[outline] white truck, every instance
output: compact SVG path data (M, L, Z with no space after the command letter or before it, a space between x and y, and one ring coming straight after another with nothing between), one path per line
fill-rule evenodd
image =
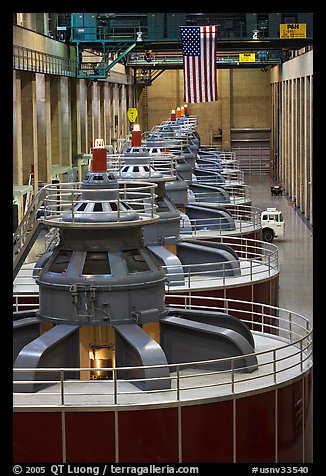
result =
M276 237L285 235L285 225L284 218L282 212L274 208L268 208L262 212L261 215L262 237L264 241L268 242L272 242Z

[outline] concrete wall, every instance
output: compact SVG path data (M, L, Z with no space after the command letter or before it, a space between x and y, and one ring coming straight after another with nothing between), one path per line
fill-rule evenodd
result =
M271 97L270 74L270 69L265 72L260 69L233 69L231 72L231 85L232 91L231 128L271 128Z
M264 72L259 69L246 69L218 69L218 92L219 98L217 102L193 104L188 104L188 112L192 115L197 115L199 120L198 131L201 137L202 144L211 144L213 134L218 128L222 128L222 146L226 149L230 149L230 129L242 127L271 127L271 99L270 70ZM171 110L183 104L183 70L167 70L159 76L147 90L147 100L148 106L144 108L144 94L141 95L139 108L140 112L139 121L141 125L146 123L145 115L147 114L149 129L170 117Z
M313 205L312 201L313 187L312 162L313 156L313 50L285 62L281 67L273 67L271 76L273 101L272 140L272 159L274 180L281 183L289 197L311 223L313 223Z
M17 25L13 25L13 45L20 46L34 50L66 58L69 58L70 52L70 48L67 44L55 40L50 37L36 33L33 31L26 28L21 27Z

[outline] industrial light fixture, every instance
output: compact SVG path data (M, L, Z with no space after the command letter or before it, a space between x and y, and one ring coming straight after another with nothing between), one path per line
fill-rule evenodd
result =
M112 378L112 370L104 370L112 367L112 359L106 358L99 358L96 354L98 350L107 349L113 349L113 344L108 345L91 345L92 354L92 358L90 358L90 362L92 370L91 369L90 376L91 380L104 380Z
M142 31L140 31L136 32L137 35L136 42L142 42L143 40L142 35Z

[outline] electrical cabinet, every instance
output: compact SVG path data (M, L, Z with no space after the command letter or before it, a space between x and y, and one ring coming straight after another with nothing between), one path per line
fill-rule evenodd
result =
M71 13L71 39L75 40L88 41L97 40L97 13Z

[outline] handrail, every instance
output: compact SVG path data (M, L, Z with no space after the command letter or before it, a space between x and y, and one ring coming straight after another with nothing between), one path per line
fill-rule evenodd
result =
M211 170L211 172L216 172L216 175L197 175L195 171L201 169L195 169L193 175L195 175L195 180L192 180L192 183L195 183L207 185L213 184L222 186L231 185L244 185L245 183L244 172L239 169L234 168L232 169L216 169L215 171ZM224 178L224 182L221 182L219 175Z
M182 216L180 230L181 234L188 234L190 233L195 236L204 232L213 232L219 235L232 234L233 231L236 233L257 230L261 229L261 212L259 208L245 205L232 205L230 206L223 206L224 209L228 211L235 222L236 228L233 230L225 230L222 225L225 220L225 217L203 218L194 218L185 220ZM191 230L188 231L186 226L189 222L191 226Z
M170 274L176 278L180 275L186 279L183 288L190 289L201 284L214 286L214 288L220 287L224 288L229 283L233 286L236 282L243 283L245 278L249 278L251 282L258 279L263 276L273 277L279 273L278 247L274 244L246 238L227 236L220 236L220 242L232 246L236 251L238 257L228 261L185 264L182 265L183 269L182 273L178 273L173 266L163 266L165 272ZM166 283L167 293L176 288L175 280ZM228 271L232 270L236 266L240 266L240 274L229 275Z
M132 159L132 157L125 156L124 154L107 154L107 168L108 172L116 172L119 176L120 179L122 174L122 168L125 166L139 166L136 160L142 161L146 161L148 162L141 165L149 167L148 178L151 178L154 172L160 172L167 179L171 180L175 180L176 176L176 157L171 154L165 153L161 153L156 155L142 156L138 156L135 159L135 164L129 163L129 159ZM137 177L133 180L137 183Z
M215 395L234 395L249 392L246 382L251 381L251 388L267 388L308 371L312 365L312 353L313 331L311 322L299 313L263 303L222 298L212 298L196 296L196 303L201 301L206 304L191 304L191 296L177 295L170 295L180 303L171 305L176 311L184 309L214 311L223 312L237 317L254 329L253 333L257 337L267 338L272 336L267 348L247 355L192 362L191 361L175 364L137 366L137 370L142 369L167 368L171 371L170 377L159 377L136 379L118 379L118 370L135 370L133 366L97 368L90 367L70 368L66 367L52 368L15 368L14 373L21 375L25 372L49 372L60 375L59 379L45 380L14 380L14 384L52 384L56 386L46 391L42 390L40 395L45 397L57 395L59 399L58 406L71 405L71 398L75 395L79 396L74 406L85 406L92 405L90 396L99 392L96 380L65 379L65 372L97 371L112 371L113 380L105 380L105 406L130 405L130 397L124 401L125 396L136 395L135 405L146 405L158 402L156 394L162 395L160 402L175 402L189 399L188 391L196 390L196 396L192 395L192 399ZM163 380L167 378L171 379L171 388L145 391L141 400L139 390L133 390L122 384L127 383L154 380ZM256 354L258 365L258 370L249 374L244 371L250 367L244 367L240 373L235 362L239 360ZM38 391L29 393L28 405L39 406L44 404L38 402ZM224 370L216 370L206 366L220 363L229 364L223 366ZM19 398L14 407L25 406ZM215 393L203 394L203 393L215 389ZM87 389L80 386L88 381ZM81 394L88 398L80 401ZM213 305L207 304L208 299ZM270 343L276 344L270 348ZM24 393L17 394L23 397Z
M33 237L33 232L40 223L37 217L37 214L44 196L44 187L37 192L13 235L13 257L14 279L17 273L17 268L22 256L26 249L30 241Z
M77 73L77 62L68 58L51 54L17 45L13 45L13 68L19 70L24 70L55 75L64 76L76 77Z
M243 200L246 204L251 201L251 187L245 184L220 184L220 187L224 189L229 195L230 199L230 203L219 202L218 199L220 192L216 191L213 189L208 189L207 192L202 192L192 191L195 199L194 203L208 203L212 206L216 205L220 206L227 205L236 205ZM191 184L196 186L196 181ZM211 186L214 187L219 184L215 184ZM217 198L215 202L214 200L215 196ZM203 183L198 185L204 185ZM210 184L204 184L208 186Z
M43 187L45 195L44 200L45 206L43 207L44 215L40 220L47 225L54 227L73 227L77 226L88 227L112 227L123 222L124 226L131 226L138 222L143 224L158 221L159 217L156 213L157 206L154 201L158 197L155 193L156 184L151 182L143 182L131 183L122 181L117 183L115 188L87 188L87 196L93 195L95 199L80 199L83 192L83 182L48 184ZM92 212L98 220L77 222L75 218L76 212L81 217L87 217L90 212L86 210L76 210L77 205L85 202L89 204L96 203L100 200L95 197L99 192L100 189L101 194L108 192L111 198L115 193L115 199L110 198L109 202L115 202L117 210L117 215L114 221L106 221L107 211L100 211ZM133 220L123 221L123 218L129 214L132 209L138 212L138 218ZM71 211L71 220L67 221L62 221L63 215Z

